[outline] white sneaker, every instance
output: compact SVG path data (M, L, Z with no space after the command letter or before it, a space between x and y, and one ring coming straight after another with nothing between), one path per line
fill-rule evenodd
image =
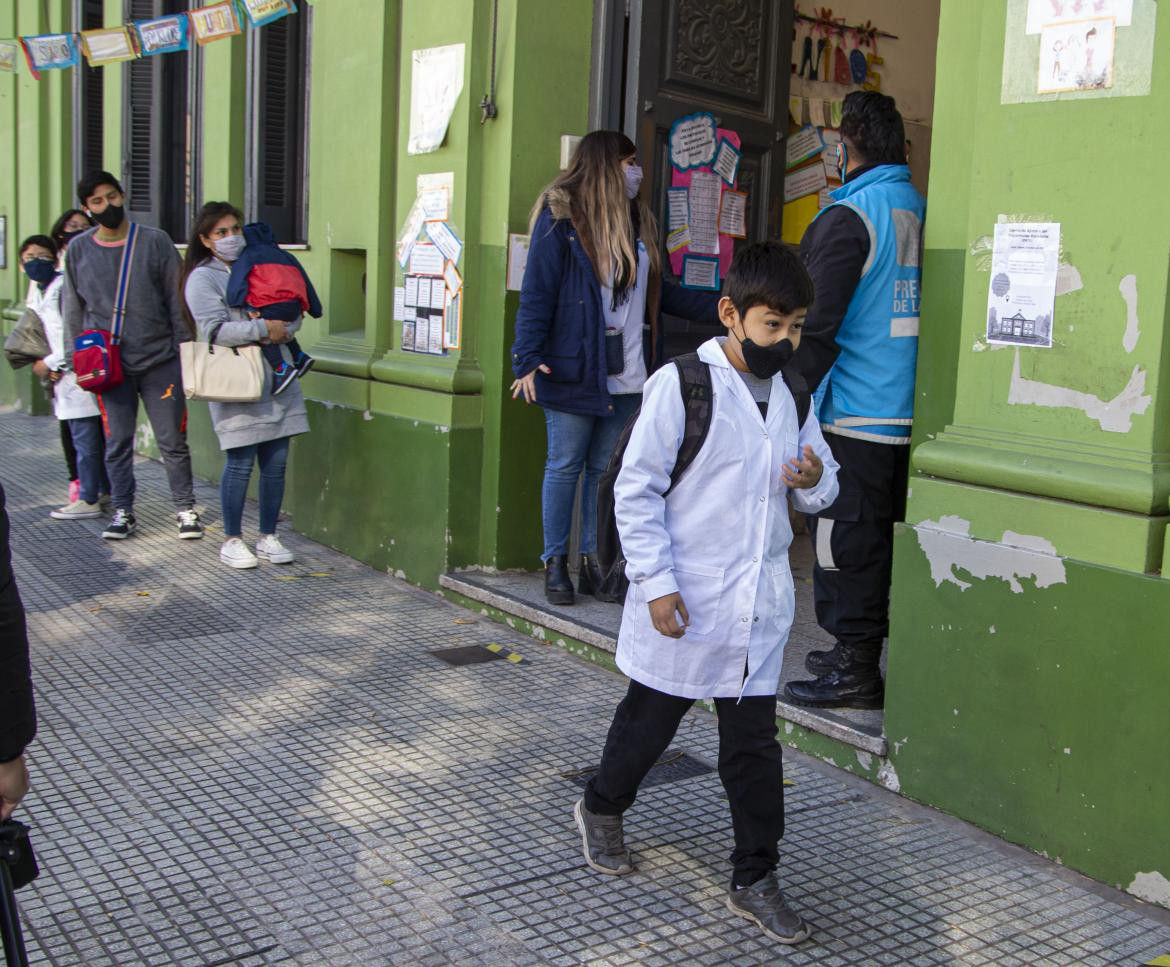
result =
M221 545L220 556L221 561L236 569L249 569L258 567L258 559L249 549L245 542L240 538L230 538Z
M50 517L60 520L72 520L96 518L102 515L102 509L98 503L89 503L79 498L64 506L50 511Z
M259 558L274 564L284 564L293 562L295 558L294 553L284 547L276 534L261 536L256 545L256 554Z

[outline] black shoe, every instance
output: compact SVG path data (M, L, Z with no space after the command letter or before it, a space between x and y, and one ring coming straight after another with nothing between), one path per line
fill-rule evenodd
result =
M192 507L177 512L178 535L179 539L189 540L202 538L205 534L198 514Z
M826 708L847 707L865 709L876 709L884 707L884 682L875 662L863 664L854 662L844 669L835 669L811 681L797 681L786 684L783 693L786 700L800 706Z
M546 564L545 575L545 594L548 602L557 605L572 605L574 601L574 592L567 566L567 555L557 555L549 559Z
M133 514L126 510L119 508L114 513L109 523L103 531L101 536L106 539L113 540L120 540L125 539L136 530L136 519Z
M762 879L743 889L732 889L727 893L726 905L732 913L756 923L767 936L781 944L797 944L807 939L811 931L804 919L789 907L777 883L775 874L770 873Z
M303 377L314 365L315 359L302 351L294 359L293 364L296 370L296 374L298 378Z
M811 651L807 654L804 662L806 670L814 676L820 676L842 667L848 663L848 657L840 642L836 642L832 648L828 650Z
M604 580L598 559L595 554L583 554L581 557L577 588L578 593L585 595L595 595L602 586Z

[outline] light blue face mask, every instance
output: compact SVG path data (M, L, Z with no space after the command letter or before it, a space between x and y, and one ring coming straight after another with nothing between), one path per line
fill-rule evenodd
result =
M847 148L843 140L838 142L837 163L837 169L843 184L845 182L848 163L847 152Z
M224 262L233 262L238 259L247 243L243 235L229 235L213 241L215 255Z
M632 200L637 197L644 177L642 168L635 163L624 168L623 172L625 184L625 191L628 199Z

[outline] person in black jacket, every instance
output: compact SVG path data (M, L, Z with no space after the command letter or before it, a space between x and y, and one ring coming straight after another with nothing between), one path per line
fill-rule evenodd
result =
M5 506L5 492L0 485L0 821L7 820L28 790L28 775L23 756L24 750L34 737L36 726L33 693L30 674L29 651L24 611L12 568L9 544L9 521Z
M577 485L583 470L579 592L593 595L603 582L597 557L596 501L598 484L627 420L638 409L646 377L663 359L660 312L718 325L718 293L688 292L664 280L657 224L641 190L642 176L633 142L618 131L593 131L581 139L570 166L539 195L531 215L530 242L512 348L512 396L544 407L549 448L542 489L546 599L552 604L573 604L574 592L568 570L568 547Z

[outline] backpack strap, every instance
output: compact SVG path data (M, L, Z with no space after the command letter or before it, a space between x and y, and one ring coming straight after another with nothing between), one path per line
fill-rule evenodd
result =
M782 369L781 375L795 402L798 419L798 432L803 427L811 407L811 396L806 379L793 367L789 366Z
M137 240L138 226L136 222L131 222L121 261L111 323L112 344L120 344L122 330L124 322L125 302L128 294L132 266Z
M712 383L709 364L702 361L696 353L690 353L671 359L679 373L681 394L685 410L684 434L670 479L669 493L697 456L706 438L711 424L713 403Z

